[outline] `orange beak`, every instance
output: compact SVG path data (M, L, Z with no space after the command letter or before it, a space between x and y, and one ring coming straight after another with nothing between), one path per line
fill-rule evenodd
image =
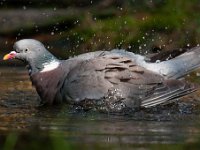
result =
M7 60L15 58L16 54L16 52L15 51L11 51L10 53L5 55L3 58L3 60Z

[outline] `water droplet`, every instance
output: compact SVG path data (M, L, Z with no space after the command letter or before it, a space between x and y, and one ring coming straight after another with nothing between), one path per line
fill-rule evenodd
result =
M51 34L52 35L56 34L52 31Z
M26 10L28 8L25 6L23 6L23 10Z
M160 60L156 60L156 63L160 63L161 61Z
M198 73L197 71L196 76L199 77L200 75L199 71Z

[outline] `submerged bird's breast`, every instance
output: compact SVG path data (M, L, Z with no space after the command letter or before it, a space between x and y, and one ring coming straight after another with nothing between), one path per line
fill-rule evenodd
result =
M42 101L42 103L47 104L52 104L56 102L54 101L62 101L62 99L58 100L56 97L63 83L64 79L63 79L65 75L64 76L65 72L64 72L61 67L58 67L53 70L44 72L38 72L30 75L30 79L31 79L33 85L35 86L38 93Z

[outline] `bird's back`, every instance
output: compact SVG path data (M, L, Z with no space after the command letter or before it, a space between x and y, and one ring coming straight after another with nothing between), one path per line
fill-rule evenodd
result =
M193 91L196 87L191 86L187 83L183 81L175 80L165 80L162 76L158 74L148 70L138 65L136 61L127 57L122 56L118 54L110 53L105 54L107 55L101 55L88 59L83 59L78 63L71 68L65 79L63 86L62 93L65 100L71 103L80 104L85 106L89 106L103 108L110 111L120 111L125 108L130 108L132 109L142 107L149 107L168 102L176 97L178 97ZM74 59L80 60L79 57Z

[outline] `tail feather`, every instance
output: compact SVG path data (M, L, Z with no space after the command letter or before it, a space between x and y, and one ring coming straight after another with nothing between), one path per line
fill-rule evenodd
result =
M164 104L162 105L173 102L177 98L181 97L190 93L196 91L197 88L198 87L193 84L190 84L182 81L174 80L168 80L165 82L165 86L168 88L163 88L164 92L163 91L152 95L148 97L142 101L141 106L146 108L158 105L159 104Z
M165 77L167 79L177 79L182 77L186 75L196 69L200 67L200 47L195 47L184 53L172 59L164 61L157 63L144 63L143 66L144 67L147 69L158 73Z

